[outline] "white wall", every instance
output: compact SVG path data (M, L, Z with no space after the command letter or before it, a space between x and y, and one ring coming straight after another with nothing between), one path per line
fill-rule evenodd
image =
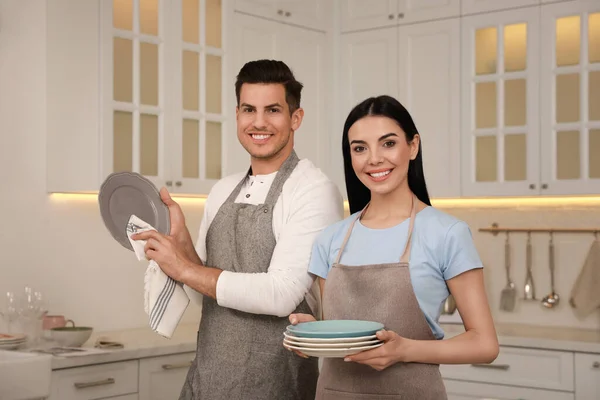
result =
M45 158L45 8L40 6L41 0L0 0L0 174L3 187L0 197L1 222L0 239L0 293L10 290L20 290L26 283L45 293L52 313L66 314L80 325L90 325L101 331L144 326L148 323L143 310L143 273L145 265L136 261L134 255L115 242L102 224L95 197L69 197L51 196L46 193ZM600 226L600 205L596 207L572 208L540 207L490 209L454 208L445 210L467 221L472 229L477 247L486 266L486 276L491 305L497 321L600 329L599 312L581 322L575 318L568 305L568 295L585 257L593 236L557 235L555 239L557 255L557 291L563 297L557 310L546 310L538 303L519 304L515 313L498 312L499 294L504 284L504 237L481 233L476 230L496 222L504 226L526 226L579 227ZM534 235L534 275L540 299L549 289L547 270L547 236ZM521 293L524 280L525 235L515 235L513 239L513 276ZM196 236L202 213L202 203L197 200L182 200L192 235ZM191 305L183 320L190 322L199 320L199 309Z

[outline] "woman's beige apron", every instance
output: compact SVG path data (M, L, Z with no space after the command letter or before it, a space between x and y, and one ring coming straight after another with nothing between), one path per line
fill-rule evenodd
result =
M327 277L323 300L324 315L328 320L345 319L353 319L383 322L385 329L393 331L405 338L419 340L436 340L420 308L411 283L409 265L411 241L415 218L417 201L414 195L406 246L399 263L352 266L339 264L340 259L357 219L366 211L368 205L351 224L340 249L336 261ZM317 387L317 400L385 399L420 400L443 400L447 398L445 388L437 364L410 363L399 362L382 371L378 371L368 366L352 362L346 362L339 358L325 358Z

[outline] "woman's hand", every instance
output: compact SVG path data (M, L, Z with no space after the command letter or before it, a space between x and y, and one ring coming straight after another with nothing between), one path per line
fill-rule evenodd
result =
M295 314L292 314L289 316L289 320L292 325L295 325L299 323L316 321L316 320L313 316L309 314L304 314L299 313ZM304 358L308 358L310 357L297 350L292 349L287 346L285 342L283 345L287 350L292 351L298 355Z
M382 330L377 332L377 338L385 343L381 346L371 350L367 350L344 358L344 361L351 362L355 362L370 366L376 370L381 371L390 366L398 362L404 361L404 357L406 349L410 342L410 340L402 337L392 331Z

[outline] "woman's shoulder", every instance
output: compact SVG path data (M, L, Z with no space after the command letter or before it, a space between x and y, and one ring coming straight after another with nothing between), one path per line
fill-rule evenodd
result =
M470 231L468 224L463 220L448 213L432 206L430 206L422 211L422 217L419 225L424 229L428 235L438 236L441 239L445 239L449 235L462 234L465 230Z

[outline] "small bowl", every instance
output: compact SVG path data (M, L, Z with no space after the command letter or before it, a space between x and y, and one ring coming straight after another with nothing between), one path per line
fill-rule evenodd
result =
M79 347L83 345L90 337L94 329L90 327L55 327L50 330L52 339L59 343L59 345L66 347Z

